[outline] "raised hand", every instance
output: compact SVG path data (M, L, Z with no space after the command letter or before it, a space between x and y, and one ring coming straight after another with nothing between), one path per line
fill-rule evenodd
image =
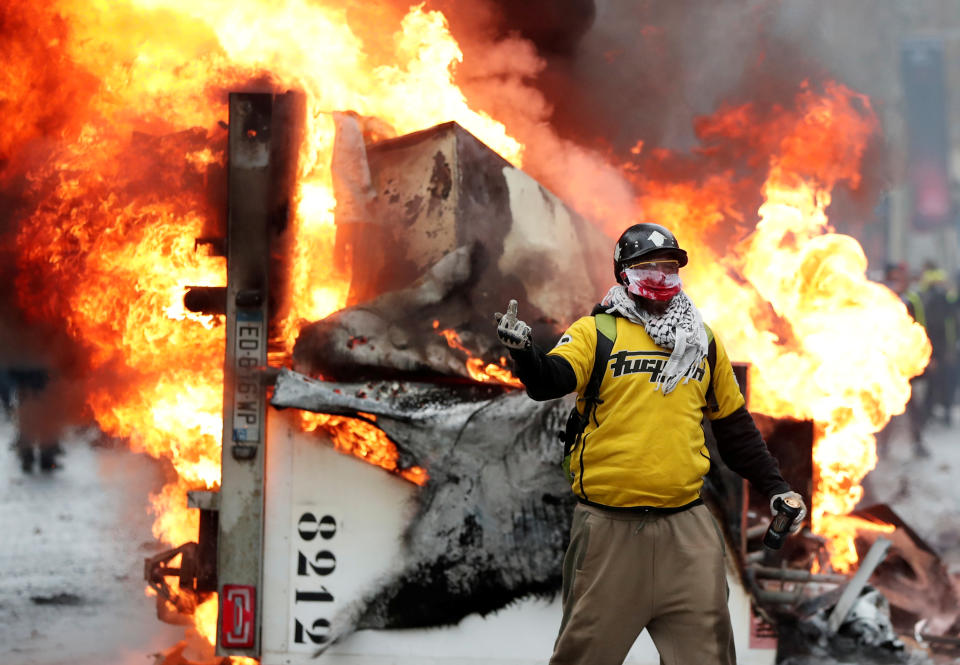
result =
M531 328L524 322L517 319L518 304L516 300L511 299L508 304L506 315L498 312L494 315L495 322L498 324L497 333L499 339L507 348L520 349L525 348L531 345Z

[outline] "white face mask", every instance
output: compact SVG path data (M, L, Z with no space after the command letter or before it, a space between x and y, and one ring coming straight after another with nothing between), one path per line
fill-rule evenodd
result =
M659 270L627 268L622 273L627 283L627 290L635 295L658 301L670 301L681 289L682 283L679 274L668 274Z

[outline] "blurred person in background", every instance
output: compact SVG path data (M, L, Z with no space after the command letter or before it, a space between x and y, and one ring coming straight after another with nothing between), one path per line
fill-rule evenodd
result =
M923 404L923 417L925 422L929 422L938 406L942 411L939 416L944 425L952 428L952 410L957 367L957 313L956 296L952 295L946 272L938 267L933 261L927 261L921 279L921 296L925 312L927 333L932 347L931 359L926 372L928 378L928 387Z
M9 369L3 367L0 371L0 406L2 406L2 415L7 418L10 418L12 409L15 391L15 385L13 376Z
M22 470L27 473L32 472L35 464L39 463L39 469L46 472L53 471L59 467L58 457L64 453L60 442L63 426L62 410L64 403L55 389L51 390L49 386L50 378L46 369L12 369L16 385L16 393L14 403L14 416L17 432L14 443L19 457Z
M952 327L954 343L952 368L947 377L947 393L949 400L949 408L950 412L957 404L960 391L960 271L959 269L953 281L949 284L947 292L947 299L952 315ZM951 413L951 424L954 422Z
M911 286L912 281L910 267L904 262L887 265L885 273L885 284L900 297L911 317L918 323L926 328L926 309L920 293ZM926 382L926 371L924 373L910 380L911 392L904 415L908 422L913 453L917 457L929 457L929 452L924 442L923 434L926 421L924 410L924 396L918 393L929 392ZM887 457L889 453L889 443L894 428L893 419L876 436L878 457Z

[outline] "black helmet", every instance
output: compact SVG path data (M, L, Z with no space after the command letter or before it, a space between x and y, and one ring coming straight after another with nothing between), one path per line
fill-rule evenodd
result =
M624 266L634 262L645 256L656 254L671 256L677 259L681 268L687 264L687 253L679 247L678 243L673 233L663 226L652 223L640 223L632 226L625 230L617 242L614 254L614 264L615 278L619 283L623 283L620 275Z

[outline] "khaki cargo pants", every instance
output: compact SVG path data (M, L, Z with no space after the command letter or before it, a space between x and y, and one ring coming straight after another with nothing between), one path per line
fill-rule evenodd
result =
M613 512L578 504L572 521L571 540L563 562L563 618L550 665L620 665L641 631L646 627L660 655L662 665L735 665L736 660L727 602L728 591L725 574L725 548L718 526L707 508L702 505L674 514L641 514Z

